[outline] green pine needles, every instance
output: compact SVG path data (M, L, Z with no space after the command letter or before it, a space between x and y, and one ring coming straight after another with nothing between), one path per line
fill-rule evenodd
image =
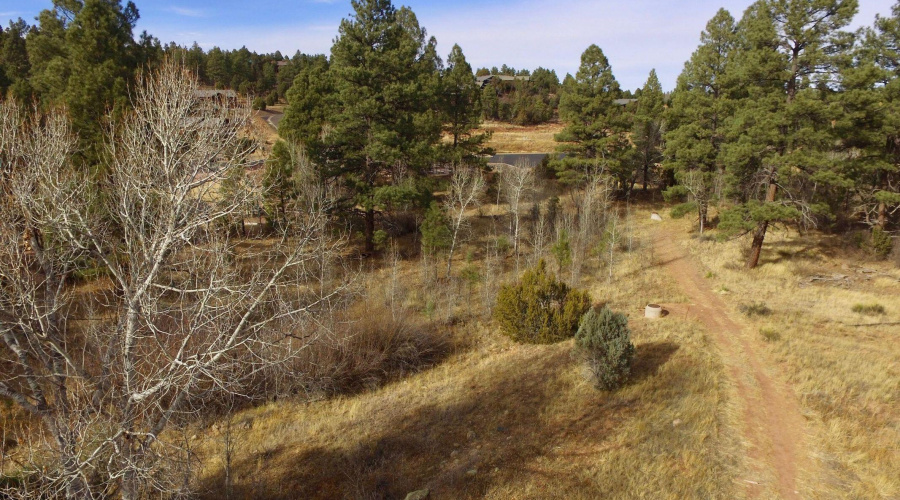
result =
M535 268L525 272L518 283L503 285L499 291L494 316L504 334L518 342L538 344L547 344L557 342L572 337L578 328L580 318L590 308L590 297L587 292L571 288L548 271L546 264L542 259Z
M585 360L592 380L600 390L613 390L622 386L630 375L632 362L635 352L635 348L630 339L630 331L627 324L627 318L624 314L614 312L607 307L598 310L592 309L585 314L575 337L575 349Z

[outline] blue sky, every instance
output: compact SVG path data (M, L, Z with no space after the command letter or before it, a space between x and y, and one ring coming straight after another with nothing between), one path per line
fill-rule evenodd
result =
M650 70L655 67L665 90L673 88L678 74L698 43L700 31L721 6L738 18L752 0L528 0L524 1L498 0L475 1L471 0L395 0L395 5L409 5L429 33L437 38L441 54L445 57L454 43L459 43L473 67L501 65L533 69L538 66L555 69L561 78L568 72L576 72L583 49L594 42L604 50L622 87L632 89L642 86ZM349 0L256 0L252 2L229 0L135 0L141 15L136 34L145 29L163 41L190 44L196 41L207 50L212 47L237 48L243 45L258 52L282 51L286 56L298 50L308 53L328 53L340 20L352 11ZM31 24L39 11L52 5L50 0L0 0L0 21L20 16ZM859 0L860 9L853 26L871 25L876 14L888 15L894 0Z

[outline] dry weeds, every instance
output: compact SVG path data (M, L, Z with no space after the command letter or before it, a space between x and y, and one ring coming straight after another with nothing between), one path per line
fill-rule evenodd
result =
M482 124L481 128L477 132L489 131L493 134L487 145L499 153L529 153L533 152L542 153L555 151L558 144L554 139L555 135L562 131L565 125L558 123L550 123L533 126L520 126L502 122L489 121Z
M382 287L384 294L370 293L371 300L394 304L401 315L438 317L463 347L436 367L368 392L310 403L284 402L270 404L235 415L238 448L233 463L236 497L283 498L402 498L411 491L428 487L434 498L710 498L734 498L743 494L734 477L741 459L729 386L714 347L699 324L675 317L655 322L641 318L642 306L651 301L676 302L684 300L655 263L645 224L635 224L638 238L632 241L632 252L624 251L610 283L606 281L606 271L595 263L585 266L580 284L590 289L593 297L629 314L637 352L632 382L614 394L595 391L572 354L572 341L549 346L513 345L481 319L487 316L480 289L508 277L513 264L506 257L501 277L467 286L455 279L424 277L420 261L400 261L372 271L370 287ZM223 452L217 426L200 431L206 438L197 451L205 466L201 484L207 498L220 498L223 491ZM469 254L471 265L485 273L484 238L471 241L460 254Z

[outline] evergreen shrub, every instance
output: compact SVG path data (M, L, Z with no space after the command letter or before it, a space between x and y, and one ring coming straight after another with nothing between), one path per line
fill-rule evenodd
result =
M876 256L880 258L885 258L891 253L893 245L891 234L876 226L872 231L872 248Z
M494 316L504 334L518 342L538 344L547 344L556 342L572 337L578 328L580 318L590 307L590 297L587 292L571 288L548 271L545 261L541 260L536 267L525 272L518 283L502 285L498 293Z
M596 386L603 390L613 390L622 386L630 375L632 362L635 352L635 348L630 339L630 332L625 314L614 312L607 307L598 310L592 309L585 314L575 337L575 348L585 361L591 377Z

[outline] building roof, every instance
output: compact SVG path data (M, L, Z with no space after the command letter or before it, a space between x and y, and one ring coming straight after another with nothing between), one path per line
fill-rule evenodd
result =
M623 106L625 106L629 104L634 103L638 101L637 99L617 99L612 102L616 105Z
M494 79L502 81L517 81L515 80L529 81L531 76L521 76L499 75L483 75L476 77L476 81L482 89Z

